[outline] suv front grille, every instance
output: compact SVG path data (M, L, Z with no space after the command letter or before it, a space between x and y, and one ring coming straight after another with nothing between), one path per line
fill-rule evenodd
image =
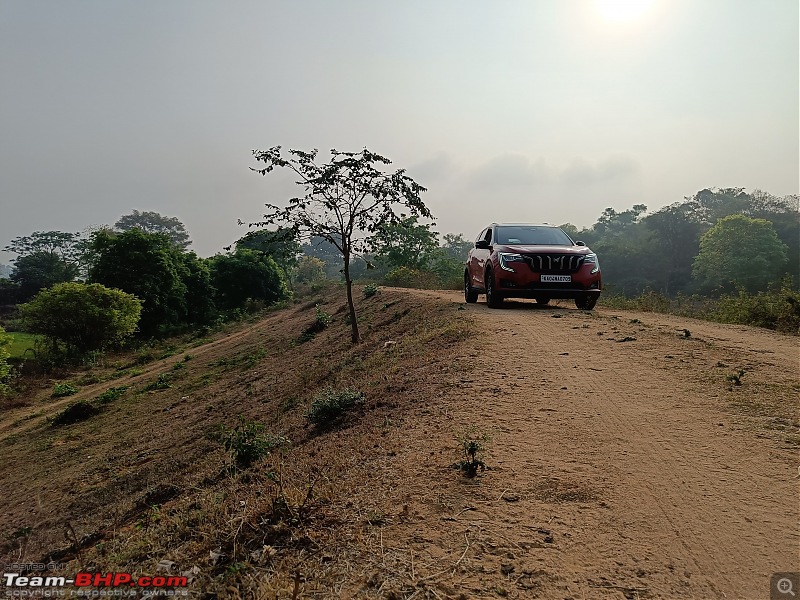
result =
M572 273L577 272L583 263L585 255L563 254L533 254L522 256L534 272L557 273Z

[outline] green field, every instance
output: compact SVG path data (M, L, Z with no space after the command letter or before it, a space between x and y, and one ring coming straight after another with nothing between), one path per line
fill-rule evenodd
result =
M25 354L27 350L32 349L37 336L33 334L20 332L7 332L8 335L12 337L12 343L8 348L11 358L17 358L32 357L32 352L27 352L27 355Z

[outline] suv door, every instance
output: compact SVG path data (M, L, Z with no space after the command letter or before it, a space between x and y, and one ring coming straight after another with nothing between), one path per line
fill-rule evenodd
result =
M484 289L484 275L486 263L490 256L491 251L487 248L477 248L478 242L485 241L487 245L491 244L492 232L492 228L490 227L483 230L476 240L476 247L472 250L469 270L473 287Z

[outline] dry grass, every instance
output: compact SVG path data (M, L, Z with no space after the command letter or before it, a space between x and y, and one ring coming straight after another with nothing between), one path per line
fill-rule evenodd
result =
M49 420L66 406L44 396L44 390L31 396L25 408L7 413L0 423L0 444L7 459L0 468L2 487L17 490L2 503L6 518L0 527L3 558L8 562L51 560L68 563L67 571L83 568L153 574L161 561L171 561L173 573L188 573L205 597L288 598L302 589L304 594L339 594L354 580L366 581L362 594L381 596L401 591L414 567L401 552L380 543L382 530L392 519L380 497L368 506L353 501L356 489L369 490L375 466L384 459L376 444L424 397L431 397L454 382L448 354L469 338L470 322L451 305L407 297L400 292L385 290L378 296L358 299L363 342L351 347L340 292L289 308L191 349L186 360L183 345L146 359L140 373L112 379L113 366L92 375L99 383L88 385L69 401L96 399L107 388L124 384L130 388L84 421L56 427ZM232 428L241 415L292 441L290 449L274 452L247 470L232 471L229 457L212 433L221 423ZM316 431L303 417L315 393L328 386L358 388L367 398L357 417L330 431ZM329 326L301 344L297 339L313 320L316 305L335 318Z

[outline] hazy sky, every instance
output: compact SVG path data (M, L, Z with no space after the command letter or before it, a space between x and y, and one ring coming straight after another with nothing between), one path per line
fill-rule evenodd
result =
M279 203L297 192L288 177L255 175L250 151L271 147L358 150L365 146L390 158L429 190L423 197L437 218L438 232L463 232L470 240L493 219L591 225L607 205L621 210L642 202L653 211L708 187L755 187L779 195L799 193L798 0L503 0L403 1L0 0L0 245L37 230L78 231L90 225L111 224L134 208L179 217L187 226L198 254L208 257L247 232L235 223L259 219L265 202Z

